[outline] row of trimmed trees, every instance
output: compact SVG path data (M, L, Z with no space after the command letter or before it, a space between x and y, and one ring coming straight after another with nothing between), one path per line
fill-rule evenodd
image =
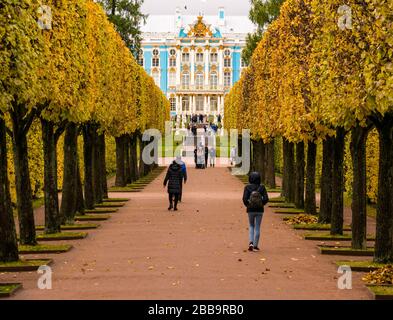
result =
M19 228L19 244L36 245L36 237L28 158L29 148L27 136L33 122L41 121L44 164L45 233L59 233L61 224L73 223L76 213L82 214L86 208L91 209L108 197L105 156L105 135L111 135L117 138L126 135L137 136L149 126L162 130L169 113L169 103L152 79L137 63L100 6L91 0L81 0L45 1L51 9L51 16L43 17L39 1L12 0L0 5L0 202L0 261L18 261L17 237L10 197L8 168L6 135L11 136ZM61 204L58 199L57 162L57 142L64 135L64 171ZM78 136L83 136L83 169L78 158ZM137 148L133 144L130 148L134 152Z
M391 31L393 6L391 2L378 0L362 1L348 0L345 7L340 0L319 1L315 0L288 0L282 5L280 17L269 26L253 55L252 62L238 83L227 97L225 110L226 126L239 129L251 128L253 140L254 158L258 163L253 165L268 173L272 169L267 165L269 156L260 151L262 145L264 149L278 137L283 137L283 196L300 208L306 208L307 213L316 214L315 187L316 149L318 144L323 144L320 211L319 218L321 223L331 223L331 234L343 234L345 137L350 134L353 173L352 196L352 247L358 249L365 249L367 244L366 143L369 131L375 127L379 134L379 172L375 253L375 262L393 262L393 88L392 47L393 35ZM261 153L266 160L261 162Z

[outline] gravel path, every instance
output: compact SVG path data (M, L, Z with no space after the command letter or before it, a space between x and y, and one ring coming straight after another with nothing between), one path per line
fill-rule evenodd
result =
M338 273L333 261L346 257L321 256L316 248L317 243L303 240L301 234L283 223L280 216L267 209L263 221L261 243L261 252L253 253L246 251L248 240L247 216L241 202L243 184L225 168L198 170L189 168L189 182L184 188L183 202L176 213L167 211L167 194L162 185L165 172L141 193L112 195L116 197L128 197L133 198L97 230L90 231L87 239L68 242L74 244L75 248L66 254L41 256L53 257L53 290L38 290L37 285L38 274L34 273L0 274L1 281L23 281L24 289L13 298L18 299L324 299L368 299L368 292L360 280L361 274L354 274L353 290L338 290L337 285Z

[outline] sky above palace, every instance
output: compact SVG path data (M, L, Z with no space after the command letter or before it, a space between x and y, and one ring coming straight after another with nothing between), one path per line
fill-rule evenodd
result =
M250 0L145 0L143 7L144 13L155 15L175 15L176 6L180 8L183 15L196 15L202 12L206 15L214 15L218 14L218 7L225 7L226 13L228 15L234 15L247 16L250 8Z

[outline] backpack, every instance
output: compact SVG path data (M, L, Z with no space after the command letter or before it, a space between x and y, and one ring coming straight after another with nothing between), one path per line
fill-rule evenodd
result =
M262 197L261 193L257 190L251 193L249 200L249 204L248 208L251 209L257 210L259 209L263 209L264 205L263 204Z

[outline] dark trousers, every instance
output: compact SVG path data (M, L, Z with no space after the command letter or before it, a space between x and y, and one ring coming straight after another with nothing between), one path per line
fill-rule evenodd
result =
M169 201L170 207L178 208L177 207L177 206L179 199L179 194L177 193L173 194L175 193L169 193ZM174 200L174 204L173 206L173 202Z

